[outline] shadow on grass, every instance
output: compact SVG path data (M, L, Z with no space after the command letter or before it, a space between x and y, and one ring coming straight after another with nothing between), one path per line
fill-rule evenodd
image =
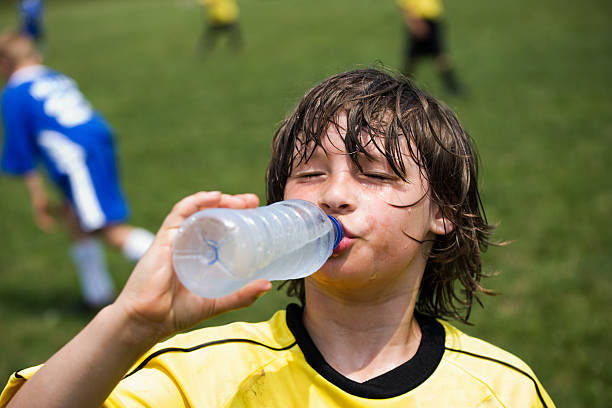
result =
M68 290L55 290L43 291L23 286L25 287L0 287L0 309L16 314L23 314L38 315L50 312L54 312L64 316L71 316L77 318L84 318L93 317L97 311L87 307L80 297L73 292Z

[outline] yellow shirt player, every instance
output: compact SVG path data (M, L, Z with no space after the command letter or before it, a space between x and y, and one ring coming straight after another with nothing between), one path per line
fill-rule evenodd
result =
M217 192L199 192L178 202L166 218L150 250L137 265L116 302L104 309L72 340L42 366L20 371L11 377L0 398L0 407L215 407L310 407L359 408L490 407L553 408L554 404L530 368L516 356L463 333L442 319L453 318L466 322L473 302L488 291L481 284L480 254L487 248L492 228L486 221L478 192L476 154L472 141L449 109L408 82L378 70L368 69L340 73L311 88L275 133L267 175L267 194L269 203L285 199L307 199L341 222L345 235L325 264L310 277L288 282L288 294L297 296L301 305L291 304L262 323L237 323L180 334L156 345L160 340L224 311L249 305L272 287L270 282L260 279L225 297L213 299L199 297L182 286L172 268L170 247L177 230L192 213L205 208L254 208L260 200L253 194L228 195Z
M451 62L446 51L443 31L445 27L442 17L443 13L443 6L440 0L397 0L397 4L400 8L403 21L406 27L406 37L403 55L403 73L408 76L414 76L418 61L425 57L432 57L439 71L445 89L452 94L460 94L464 91L457 79Z
M238 50L242 48L243 44L241 30L239 24L239 8L235 0L199 0L199 2L205 9L205 14L206 18L205 27L201 35L200 46L201 50L212 50L221 37L226 37L233 49Z
M277 312L269 321L255 324L237 323L223 327L202 329L178 336L151 349L125 376L105 403L104 407L253 407L329 407L346 408L375 406L383 403L386 408L433 407L553 407L552 403L532 371L516 357L484 342L468 336L449 324L420 315L417 316L424 338L420 343L428 345L417 352L410 362L365 383L350 381L330 367L318 352L302 323L302 309L293 303L287 310ZM33 368L15 373L0 402L9 398L38 368Z

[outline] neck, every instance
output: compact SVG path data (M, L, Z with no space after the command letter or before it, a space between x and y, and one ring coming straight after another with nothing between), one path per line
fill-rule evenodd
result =
M32 66L40 65L42 62L40 58L36 57L30 57L19 62L12 66L8 73L7 78L9 77L20 69Z
M421 331L413 315L418 291L418 282L412 282L404 292L372 297L370 302L362 300L331 295L307 279L306 284L306 305L303 318L305 327L324 358L336 371L355 381L362 382L385 373L409 360L415 355L421 341Z

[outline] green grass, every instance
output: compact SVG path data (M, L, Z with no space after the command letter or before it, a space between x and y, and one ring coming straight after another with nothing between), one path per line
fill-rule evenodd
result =
M469 92L468 99L451 98L443 92L431 63L419 66L418 83L451 105L477 142L482 160L482 193L490 222L499 223L496 239L514 241L506 248L492 248L485 258L485 270L502 274L484 283L503 295L485 299L485 310L474 310L474 326L461 328L514 352L530 364L559 407L606 407L612 398L611 305L612 187L612 97L612 30L609 24L612 7L603 0L582 3L546 0L540 2L475 0L470 2L447 1L450 53ZM279 122L308 87L334 72L381 62L387 66L399 67L403 32L393 1L347 0L302 2L274 0L240 2L246 47L238 56L222 47L205 57L195 50L201 27L201 13L194 1L95 0L85 1L58 0L47 3L48 65L74 76L87 96L117 130L124 187L132 208L132 223L156 230L173 203L188 193L202 189L219 189L232 193L252 191L264 199L264 177L271 136ZM67 254L68 240L63 230L47 236L37 231L32 222L26 192L20 181L0 177L0 230L3 236L0 261L0 376L45 360L83 326L92 316L78 311L79 288ZM252 307L204 324L217 324L237 319L260 320L289 300L280 293L265 295ZM118 285L124 283L132 266L118 254L108 251L109 263ZM0 28L16 24L12 4L0 3Z

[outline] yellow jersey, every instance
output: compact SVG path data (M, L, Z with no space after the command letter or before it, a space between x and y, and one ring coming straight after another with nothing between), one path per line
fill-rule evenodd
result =
M225 326L201 329L178 335L154 347L139 360L116 387L103 407L222 407L226 408L297 407L363 408L370 407L402 408L443 407L554 407L553 402L528 366L515 356L485 342L469 336L447 323L420 314L416 314L422 333L421 345L411 360L386 373L362 383L353 381L343 376L326 363L302 324L302 308L292 303L286 310L278 311L269 321L257 323L235 323ZM4 407L19 388L39 367L35 367L13 374L0 397L0 407ZM82 381L95 381L94 377Z
M207 13L208 17L213 23L224 24L228 24L237 21L239 14L239 9L235 0L199 0L199 2L207 8Z
M409 10L417 16L422 18L434 20L439 18L442 14L443 10L442 4L440 0L396 0L399 7L405 10Z

